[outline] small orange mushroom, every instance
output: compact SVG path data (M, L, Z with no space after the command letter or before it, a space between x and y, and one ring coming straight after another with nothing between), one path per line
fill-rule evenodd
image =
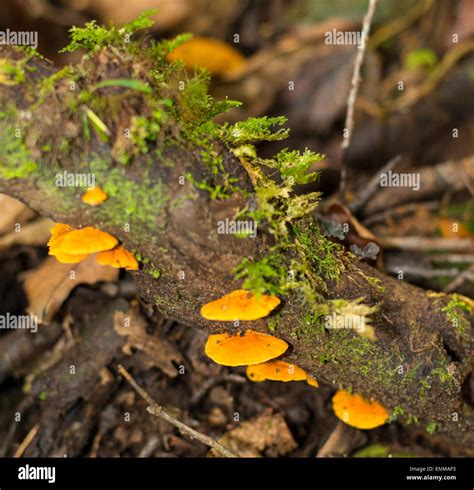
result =
M96 206L100 204L108 198L107 194L99 187L93 187L86 192L81 198L84 203L92 206Z
M206 343L205 352L212 360L219 364L227 366L242 366L259 364L275 358L284 353L288 349L288 344L284 341L270 335L248 330L239 334L235 335L224 334L210 335Z
M315 388L319 387L319 384L315 378L308 374L307 375L306 382L311 386L315 387Z
M368 400L359 395L353 395L344 390L340 390L333 396L332 403L334 412L337 417L346 424L359 429L372 429L385 424L389 417L388 410L375 400Z
M234 320L249 321L256 320L267 316L274 308L280 304L280 299L275 296L262 295L258 297L249 291L243 290L236 290L231 293L226 295L221 298L206 304L201 309L201 315L208 320L223 321L236 321Z
M116 245L113 249L105 251L100 252L96 257L96 261L101 265L109 265L115 268L124 268L128 270L138 270L138 263L136 259L133 254L128 251L121 245Z
M246 372L249 379L255 382L259 382L267 380L281 381L285 382L292 381L306 381L312 386L317 387L319 386L316 380L305 372L304 370L295 365L279 360L271 360L267 362L255 365L248 366Z

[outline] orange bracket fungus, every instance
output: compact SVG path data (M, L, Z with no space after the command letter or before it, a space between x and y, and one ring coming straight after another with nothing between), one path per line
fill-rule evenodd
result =
M205 349L205 353L216 363L227 366L243 366L259 364L280 356L287 350L288 344L284 341L270 335L248 330L240 334L234 335L225 334L210 335L206 343Z
M59 238L54 247L49 247L61 252L69 254L91 254L110 249L114 247L119 241L113 236L107 233L92 227L86 227L81 229L73 230L66 232Z
M206 304L201 309L201 314L205 319L219 321L233 321L237 320L244 321L250 321L259 319L265 317L276 307L280 304L280 299L275 296L262 295L258 297L249 291L243 290L236 290L231 293L226 295L221 298Z
M117 246L110 250L99 252L96 258L97 262L101 265L109 265L115 268L124 268L128 270L138 270L138 263L134 256L129 252L121 245L117 245Z
M49 255L55 256L58 261L62 263L77 263L82 261L92 254L98 253L96 260L101 265L110 265L117 268L123 267L129 270L134 270L138 269L138 263L134 256L123 247L114 236L92 227L88 227L76 230L67 224L57 223L51 229L51 237L48 242L49 250Z
M261 382L266 380L281 381L285 382L294 381L307 381L311 386L318 387L317 381L309 375L302 369L295 365L279 360L271 360L264 363L248 366L246 372L247 375L250 380L256 382Z
M376 401L372 400L367 400L359 395L353 395L344 390L340 390L333 396L332 403L334 412L337 417L346 424L359 429L372 429L385 424L389 418L389 414L386 408Z
M92 206L96 206L100 204L108 198L107 194L99 187L93 187L86 192L81 198L84 203Z

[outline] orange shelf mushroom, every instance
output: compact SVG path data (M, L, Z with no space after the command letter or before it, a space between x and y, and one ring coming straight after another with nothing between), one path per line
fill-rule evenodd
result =
M92 206L96 206L100 204L105 201L108 197L106 193L99 187L93 187L84 194L81 199L84 203Z
M72 227L66 224L60 223L56 223L51 229L51 236L48 242L49 250L49 254L56 257L57 260L62 263L78 263L87 258L88 254L75 254L65 253L61 248L62 239L64 238L66 234L74 230Z
M138 263L136 259L133 254L128 251L121 245L116 245L113 249L101 252L97 254L96 261L101 265L109 265L115 268L124 268L128 270L138 270Z
M297 366L280 360L272 360L267 362L247 367L246 373L249 379L255 382L261 382L267 380L281 381L285 382L306 380L306 372Z
M288 344L284 341L270 335L248 330L240 334L234 335L224 334L210 335L206 343L205 352L212 360L219 364L227 366L243 366L259 364L278 357L287 350Z
M385 424L389 418L389 414L386 408L376 401L372 400L368 400L359 395L353 395L344 390L340 390L333 396L332 403L334 412L337 417L346 424L359 429L372 429Z
M250 380L256 382L260 382L268 380L287 382L292 381L306 381L312 386L319 386L316 380L309 375L302 369L295 365L279 360L269 360L271 361L255 365L248 366L246 372L247 375Z
M50 255L54 256L59 262L67 264L77 263L81 262L86 259L89 255L87 254L70 254L59 251L61 250L57 250L52 253L50 251Z
M62 263L77 263L86 259L89 255L97 253L99 254L96 259L99 264L104 265L110 265L113 267L123 267L129 270L134 270L138 269L138 263L134 256L123 247L114 236L92 227L88 227L80 229L74 229L67 224L57 223L51 229L51 237L48 243L50 255L55 256L58 261Z
M85 228L73 230L66 233L64 235L59 241L57 245L61 252L72 254L92 254L113 248L118 242L117 238L107 233L92 227L85 227Z
M234 320L249 321L256 320L265 317L276 307L280 304L280 300L277 296L262 295L258 297L249 291L245 290L237 290L226 295L221 298L206 304L201 309L201 315L208 320L221 321L236 321Z
M315 378L308 374L307 375L306 382L311 386L315 387L315 388L319 387L319 384Z

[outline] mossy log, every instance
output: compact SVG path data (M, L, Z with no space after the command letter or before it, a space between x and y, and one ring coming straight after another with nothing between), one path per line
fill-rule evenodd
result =
M300 365L320 382L372 397L383 403L402 424L413 424L468 448L473 448L474 416L471 390L472 352L472 309L455 306L462 300L448 295L431 293L389 277L343 253L321 233L311 212L267 214L254 238L218 233L218 222L235 219L237 212L261 207L261 178L252 142L258 142L258 135L248 137L211 123L220 106L208 97L203 76L189 78L183 69L167 62L164 44L148 46L140 42L114 44L94 47L77 66L59 70L36 55L0 46L0 191L17 198L43 215L76 227L91 225L116 235L141 261L141 269L132 273L144 299L157 305L165 316L211 333L236 332L250 328L272 334L287 341L291 347L283 359ZM288 273L296 265L297 276L268 278L262 268L264 284L274 283L283 291L281 308L269 317L255 322L228 323L207 321L199 315L202 305L243 286L233 271L248 257L255 262L276 254ZM338 298L350 302L361 298L365 306L375 307L370 320L376 338L367 338L350 329L328 330L314 307ZM96 182L110 197L101 205L93 208L81 202L81 188L58 185L58 178L93 173ZM283 231L281 236L272 231L272 218ZM284 187L279 202L293 199ZM280 237L285 236L285 245L278 249ZM304 243L304 254L294 251ZM105 80L123 80L100 85Z

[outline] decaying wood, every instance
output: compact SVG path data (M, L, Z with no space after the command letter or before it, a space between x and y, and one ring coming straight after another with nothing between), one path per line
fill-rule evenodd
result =
M234 324L204 320L199 313L202 305L243 285L233 277L232 270L246 257L262 256L272 243L272 237L263 231L254 239L243 240L232 235L218 235L217 227L218 220L233 219L236 211L252 201L253 186L242 164L220 143L215 143L222 156L225 169L250 196L246 202L241 193L224 200L212 200L207 191L197 191L190 182L180 183L180 177L188 172L199 176L204 164L191 146L167 149L165 165L157 155L154 163L155 181L161 181L163 195L173 196L168 202L154 202L154 215L138 218L103 214L113 208L113 200L106 201L99 209L82 205L77 193L55 188L47 171L54 161L70 172L81 172L84 164L98 154L109 160L111 169L117 164L110 155L111 147L95 136L85 145L78 121L63 105L68 88L59 86L54 95L33 110L38 86L37 76L54 73L54 67L36 58L28 63L37 70L26 72L26 81L15 87L0 85L0 104L3 110L11 101L24 111L18 117L29 117L31 125L27 141L30 152L41 164L42 170L25 179L0 180L0 191L19 199L43 215L77 227L91 225L114 234L131 250L139 252L161 271L158 280L144 270L132 272L144 299L157 305L164 315L181 323L202 329L210 333L236 332ZM473 446L474 422L473 409L465 393L471 374L472 341L468 328L461 334L442 310L451 299L449 295L436 295L384 275L362 263L352 262L336 281L328 281L327 298L364 299L364 303L380 307L372 319L377 339L368 345L352 330L339 335L331 331L315 331L303 337L299 332L305 325L308 307L299 294L287 294L278 315L275 334L292 345L284 359L298 364L322 382L345 388L379 400L390 409L397 410L401 423L421 425L436 423L436 433L466 447ZM98 54L95 60L97 76L103 78L133 78L132 68L112 52ZM70 135L68 156L45 154L37 147L38 135L58 138L58 128L67 128ZM58 436L40 431L26 451L27 455L44 455ZM142 101L137 96L123 113L118 114L117 128L126 127L131 113L140 113ZM241 322L240 329L268 330L268 318L253 322ZM140 159L129 164L126 178L138 180ZM2 46L0 54L3 58L18 59L22 55ZM111 341L121 345L125 341L115 333L109 321L103 328L110 328ZM63 397L61 417L74 408L69 399ZM99 352L91 343L89 355L106 355L105 364L113 356ZM59 373L51 373L52 384L60 382ZM76 388L86 392L91 386L85 383ZM144 78L149 72L149 66L140 71ZM129 230L124 229L129 219L134 219ZM194 199L183 199L191 193ZM139 69L138 60L133 69Z

